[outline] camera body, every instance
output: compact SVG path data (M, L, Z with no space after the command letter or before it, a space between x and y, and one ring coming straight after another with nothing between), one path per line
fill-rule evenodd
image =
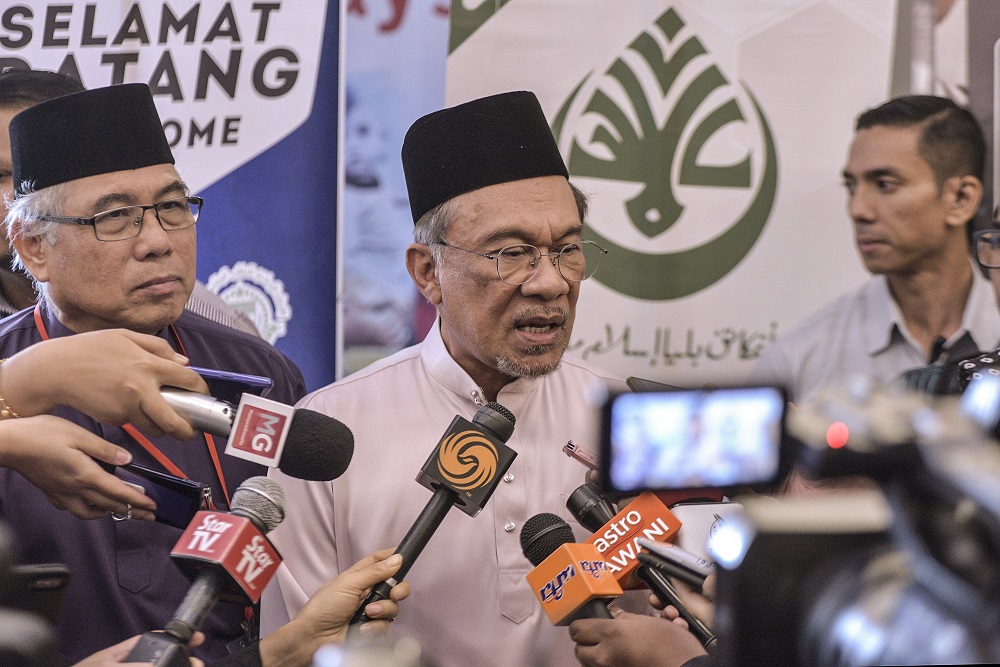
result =
M818 489L806 497L743 495L735 498L744 508L709 538L708 549L718 563L715 618L718 665L806 665L813 666L1000 662L1000 446L995 439L1000 413L1000 380L973 381L962 397L936 398L895 388L876 387L863 381L821 392L809 405L782 412L781 435L769 440L779 462L772 480L737 480L772 489L793 468L818 483ZM613 424L606 417L601 468L612 473L623 450L615 447ZM868 487L842 486L835 480L844 477L867 477ZM647 476L653 491L670 486ZM700 444L693 440L679 447L697 451ZM620 491L612 476L607 485ZM759 441L758 428L750 436Z

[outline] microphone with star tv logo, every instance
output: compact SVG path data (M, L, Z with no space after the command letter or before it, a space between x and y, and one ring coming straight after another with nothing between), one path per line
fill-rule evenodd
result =
M273 480L260 476L248 478L234 492L231 512L209 511L198 512L171 552L171 557L179 567L193 582L184 599L162 632L146 632L126 658L125 662L147 662L159 667L190 667L186 646L218 600L225 599L255 605L281 562L281 557L264 535L284 520L284 490Z

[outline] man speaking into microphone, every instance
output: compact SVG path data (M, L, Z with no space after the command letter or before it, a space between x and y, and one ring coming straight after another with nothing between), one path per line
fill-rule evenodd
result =
M224 327L184 310L195 281L196 224L204 201L189 192L177 171L148 87L143 84L124 84L66 95L28 108L11 119L10 132L15 196L5 220L19 266L30 273L42 296L38 305L10 316L0 326L0 359L42 341L106 329L126 329L160 337L193 365L265 377L274 381L269 398L292 404L305 393L300 371L276 349L258 338ZM13 527L27 563L64 562L73 572L56 629L61 654L71 662L163 623L183 599L188 582L168 558L180 530L162 523L130 520L128 506L87 522L51 507L42 492L14 470L0 470L0 516ZM201 432L186 441L150 432L140 424L121 427L99 423L77 411L62 406L53 412L133 454L132 463L208 484L216 507L227 509L229 496L245 478L264 473L265 467L223 454L224 444ZM208 640L196 652L210 662L228 654L227 644L254 635L243 605L219 604L202 626ZM11 395L2 416L14 418L18 398Z
M274 472L295 510L272 534L285 562L277 574L287 611L294 614L312 592L363 555L387 544L398 544L432 494L415 480L431 449L457 414L468 420L486 403L494 400L512 412L517 424L507 444L518 455L478 517L452 511L445 517L406 576L414 592L392 628L416 637L430 660L441 667L475 665L577 665L566 629L551 626L524 577L532 567L521 553L518 533L530 516L565 507L566 498L582 482L585 469L561 452L565 442L596 443L597 418L586 396L595 383L625 391L621 380L564 354L570 340L581 282L594 274L605 251L582 238L587 198L569 183L567 171L538 100L529 92L512 92L472 101L419 118L405 136L402 155L416 239L406 252L406 265L421 294L437 308L437 320L423 341L307 397L300 405L342 419L354 431L356 446L350 470L333 483L300 482ZM271 600L264 594L265 627L281 620L268 618Z

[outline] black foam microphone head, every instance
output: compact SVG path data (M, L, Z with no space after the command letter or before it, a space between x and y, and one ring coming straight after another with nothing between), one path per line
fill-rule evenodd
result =
M576 542L571 528L563 519L556 515L549 513L539 513L526 521L520 533L520 540L523 554L534 566L538 565L556 550L560 545Z
M353 456L354 442L353 434L348 427L336 419L309 409L295 409L282 456L278 468L289 477L311 481L329 481L337 478L345 472Z
M580 523L588 530L592 532L598 531L607 523L613 519L616 513L612 505L598 493L595 487L589 483L585 483L576 489L569 497L566 504L567 508Z
M478 410L472 421L486 429L500 441L506 443L512 435L516 420L512 412L504 406L496 402L489 402Z

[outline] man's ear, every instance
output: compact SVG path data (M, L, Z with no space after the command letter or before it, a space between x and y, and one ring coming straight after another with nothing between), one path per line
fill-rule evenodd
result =
M408 246L406 253L406 265L412 279L420 292L431 304L436 306L441 303L441 292L436 263L427 245L415 243Z
M963 226L971 220L977 213L983 194L983 186L979 179L970 175L959 177L952 177L946 184L946 195L949 200L946 221L949 225L958 226Z
M48 282L48 263L52 246L41 237L25 237L21 235L19 221L15 221L14 225L11 231L12 236L11 244L17 252L22 262L37 282Z

